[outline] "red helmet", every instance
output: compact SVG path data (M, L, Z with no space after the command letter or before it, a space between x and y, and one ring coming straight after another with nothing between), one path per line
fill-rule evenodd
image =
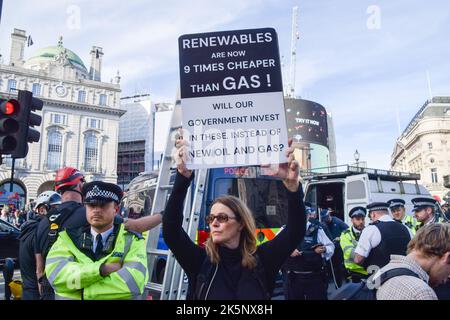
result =
M60 191L60 189L70 189L70 187L75 186L79 183L79 182L84 180L84 175L78 170L72 167L64 167L57 170L55 180L55 189L56 191Z

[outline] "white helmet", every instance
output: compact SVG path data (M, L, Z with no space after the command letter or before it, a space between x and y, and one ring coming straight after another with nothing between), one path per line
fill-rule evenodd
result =
M35 207L34 205L34 210L37 210L38 207L42 205L46 205L48 211L50 207L56 205L61 204L61 195L56 192L52 191L45 191L39 195L36 200Z

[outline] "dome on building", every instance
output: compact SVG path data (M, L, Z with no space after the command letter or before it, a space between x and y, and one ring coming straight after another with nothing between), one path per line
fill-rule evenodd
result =
M87 69L84 64L80 57L72 51L64 47L62 41L62 37L60 37L57 46L51 46L37 50L34 54L25 61L24 67L28 67L33 69L33 66L40 65L50 62L55 61L61 61L61 63L69 63L81 71L87 72Z

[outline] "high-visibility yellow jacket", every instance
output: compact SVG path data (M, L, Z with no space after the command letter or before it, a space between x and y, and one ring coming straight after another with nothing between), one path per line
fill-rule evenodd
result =
M344 231L343 231L340 237L340 245L342 249L343 253L344 261L345 268L350 271L366 275L368 274L366 270L361 266L355 263L353 259L354 257L354 250L356 249L358 242L354 234L351 227Z
M419 227L419 225L415 218L414 217L410 215L406 215L402 223L407 227L409 228L414 236Z
M113 249L109 254L97 261L93 260L76 246L66 231L60 232L57 240L52 247L46 259L45 273L55 291L56 299L95 300L136 299L142 294L148 279L147 262L145 239L124 229L124 225L121 223ZM100 275L100 266L104 263L123 262L123 268L104 277Z

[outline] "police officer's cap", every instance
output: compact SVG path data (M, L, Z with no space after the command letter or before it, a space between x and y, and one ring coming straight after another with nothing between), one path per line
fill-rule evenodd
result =
M405 201L402 199L392 199L387 202L389 204L389 208L392 209L396 207L404 207L405 205Z
M320 212L320 217L323 218L328 218L326 217L330 216L329 210L327 209L322 209Z
M430 207L434 208L436 201L434 198L418 197L416 198L414 198L410 201L412 202L414 206L413 211L418 211L428 207Z
M365 217L367 213L367 212L366 208L358 206L351 209L349 213L350 218L352 218L360 216Z
M369 213L373 211L388 211L389 205L388 203L382 202L374 202L369 204L368 204L366 208Z
M83 185L82 192L85 204L103 204L115 201L118 205L122 199L123 193L121 189L118 185L112 183L108 183L100 181L93 181Z

